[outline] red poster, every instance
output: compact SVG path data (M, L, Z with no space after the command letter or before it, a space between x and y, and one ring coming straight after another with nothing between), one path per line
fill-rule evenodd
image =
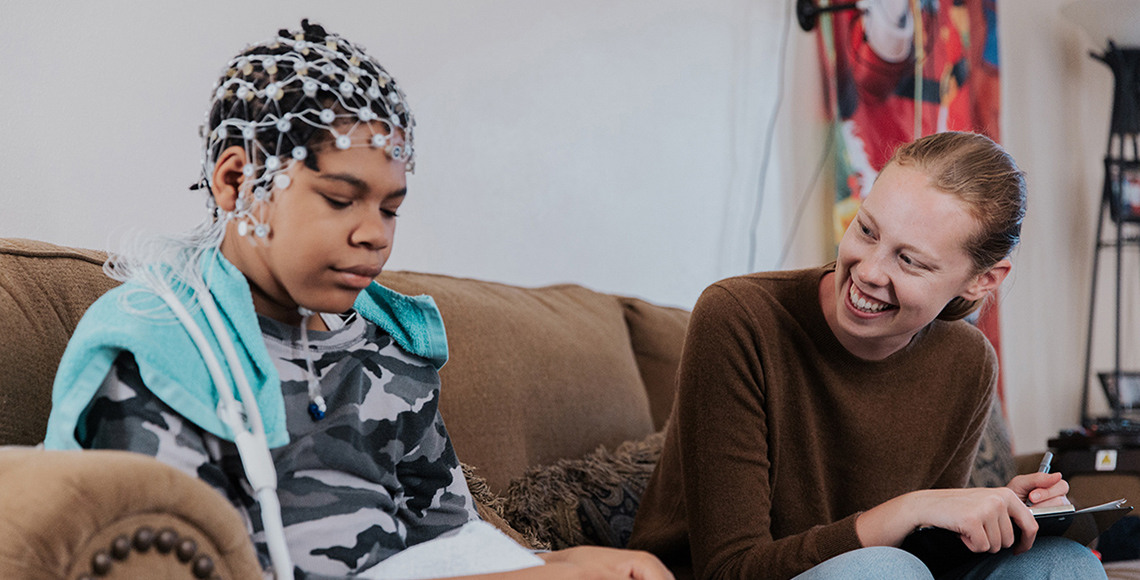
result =
M821 15L818 29L834 139L837 188L833 213L836 241L853 218L860 201L895 148L918 137L945 130L980 131L999 142L1000 97L996 0L865 0L860 8ZM978 323L1000 354L997 307L995 302L981 313Z

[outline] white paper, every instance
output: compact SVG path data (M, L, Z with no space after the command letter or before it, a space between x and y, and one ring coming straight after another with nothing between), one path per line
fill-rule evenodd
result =
M480 520L474 520L455 530L437 538L411 547L385 560L358 577L379 580L419 580L457 576L511 571L543 565L544 561L502 533L493 526Z

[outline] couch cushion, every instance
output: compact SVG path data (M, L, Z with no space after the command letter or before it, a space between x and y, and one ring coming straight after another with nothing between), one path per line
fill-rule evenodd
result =
M661 430L669 417L676 389L676 376L690 315L689 311L678 308L656 305L637 298L620 298L629 330L633 350L642 380L645 386L655 429Z
M382 274L381 281L400 292L435 295L445 318L452 358L443 371L443 412L461 459L478 466L496 492L528 467L582 455L600 445L614 446L623 441L644 437L655 429L631 345L622 304L617 298L572 285L532 289L438 275L398 272ZM103 252L64 247L38 241L0 238L0 328L0 410L0 444L34 444L42 439L49 411L52 380L69 336L90 303L118 283L102 274ZM635 309L652 313L651 305L643 304Z
M527 467L551 463L559 459L579 457L601 445L613 447L627 440L643 438L654 430L648 402L631 347L621 303L614 297L571 284L532 289L447 276L390 271L379 277L382 283L402 293L433 295L439 306L446 325L451 357L442 371L441 409L460 459L478 467L493 491L502 493L510 479L521 475Z
M93 301L118 283L102 274L102 264L107 256L101 252L68 248L37 241L14 239L0 239L0 398L0 445L29 445L42 441L50 409L51 387L58 364L70 336L82 315Z

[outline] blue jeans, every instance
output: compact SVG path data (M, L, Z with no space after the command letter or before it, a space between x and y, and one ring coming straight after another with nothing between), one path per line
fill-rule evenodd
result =
M1020 555L1014 555L1010 550L1004 550L996 554L984 558L964 574L954 577L963 580L1008 580L1032 578L1061 580L1066 579L1094 580L1106 578L1103 566L1090 549L1077 543L1062 537L1038 537L1029 551Z
M897 548L876 546L859 549L836 556L821 563L793 578L797 580L933 580L933 576L922 561L908 552Z
M1018 580L1025 579L1086 580L1105 579L1105 573L1102 565L1088 548L1064 538L1056 537L1041 537L1036 540L1033 547L1027 553L1015 555L1008 549L995 554L979 554L976 563L954 573L950 577L959 580ZM918 558L900 549L887 547L869 547L842 554L826 561L797 576L793 580L933 580L931 573Z

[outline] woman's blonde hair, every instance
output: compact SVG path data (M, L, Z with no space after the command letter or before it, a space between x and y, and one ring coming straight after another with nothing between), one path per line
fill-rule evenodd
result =
M974 264L976 273L984 272L1009 255L1019 242L1027 201L1025 176L1013 159L1002 147L984 135L966 132L943 132L924 137L898 148L888 163L914 167L924 172L934 187L943 192L954 195L966 204L979 225L978 231L966 243L966 249ZM957 320L965 317L979 308L985 299L970 301L957 296L947 304L937 318L944 320Z

